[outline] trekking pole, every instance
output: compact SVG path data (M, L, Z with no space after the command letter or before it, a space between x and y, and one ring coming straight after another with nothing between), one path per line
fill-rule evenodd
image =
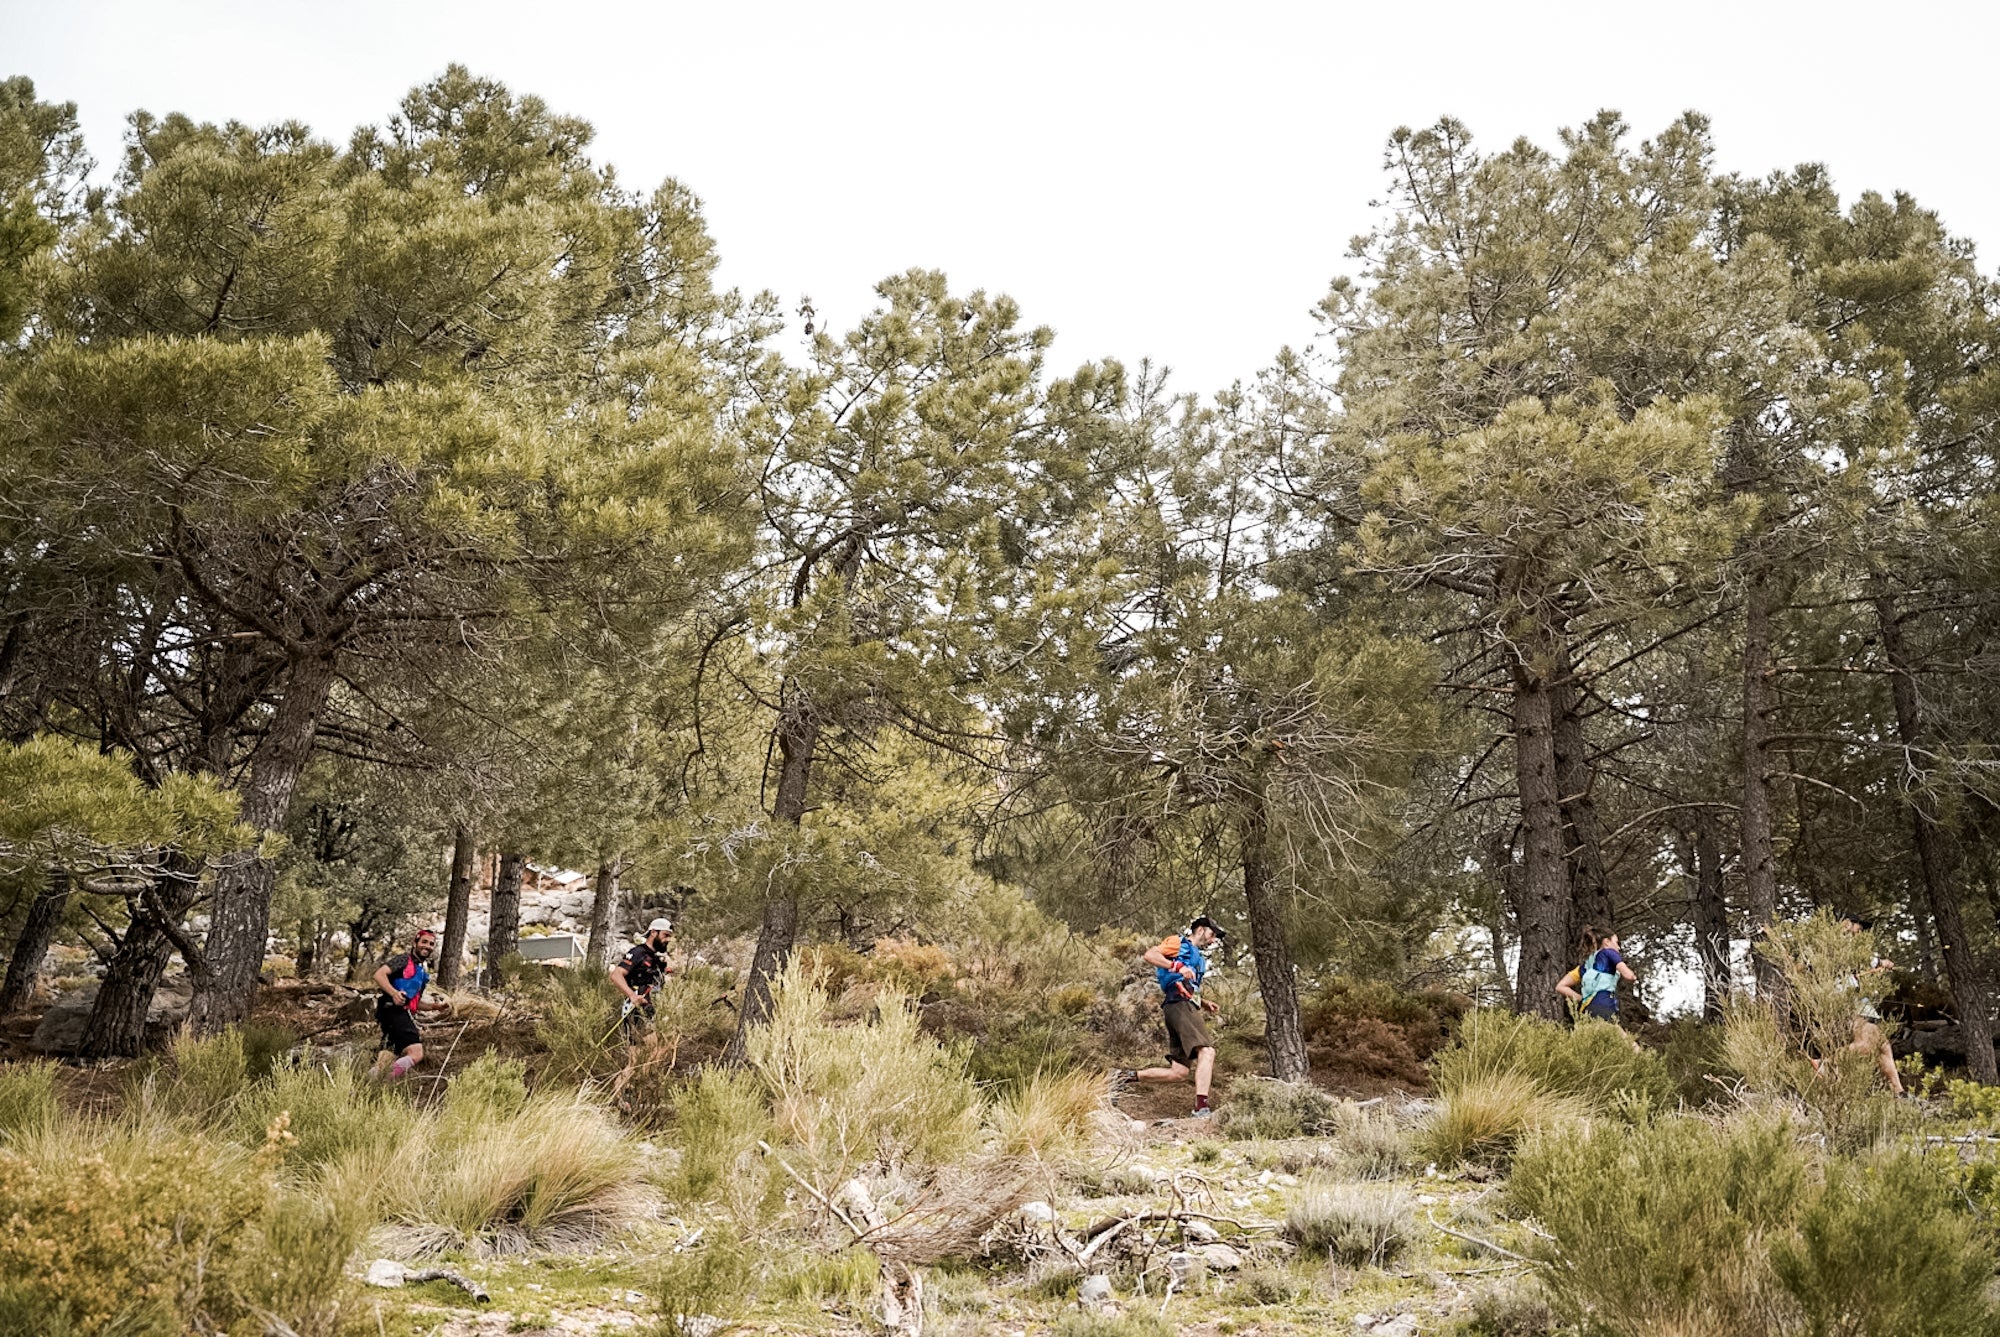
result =
M635 1004L632 999L628 998L622 1001L619 1015L613 1026L600 1040L598 1046L600 1048L607 1044L623 1025L634 1009Z

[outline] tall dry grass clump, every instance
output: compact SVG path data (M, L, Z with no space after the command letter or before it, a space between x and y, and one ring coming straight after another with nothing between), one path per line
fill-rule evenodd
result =
M1419 1152L1441 1163L1505 1159L1524 1139L1534 1134L1589 1115L1632 1120L1671 1106L1678 1097L1675 1082L1657 1055L1640 1049L1616 1025L1587 1019L1570 1028L1531 1017L1493 1011L1468 1015L1457 1039L1433 1060L1433 1080L1440 1102L1417 1136Z
M1283 1231L1302 1253L1323 1256L1345 1267L1381 1266L1395 1259L1415 1237L1414 1201L1407 1192L1395 1187L1313 1180L1302 1186L1288 1203Z
M57 1065L50 1061L30 1061L0 1065L0 1141L31 1134L56 1121L61 1113L56 1084Z
M992 1150L1000 1155L1019 1157L1054 1166L1074 1165L1090 1151L1096 1114L1107 1106L1108 1085L1103 1073L1080 1070L1064 1072L1037 1072L1025 1083L1003 1093L993 1105L990 1121L994 1134Z

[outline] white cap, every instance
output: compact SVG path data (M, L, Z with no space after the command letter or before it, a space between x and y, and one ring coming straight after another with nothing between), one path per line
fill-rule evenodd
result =
M663 917L654 919L647 927L646 933L663 932L670 934L674 932L672 923L669 919Z

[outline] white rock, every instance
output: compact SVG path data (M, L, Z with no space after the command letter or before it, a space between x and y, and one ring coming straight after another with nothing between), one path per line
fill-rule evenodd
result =
M1112 1284L1108 1276L1100 1273L1086 1276L1079 1286L1078 1301L1081 1307L1088 1310L1096 1310L1107 1306L1113 1298Z
M1271 1182L1283 1187L1297 1187L1300 1181L1296 1176L1289 1174L1277 1174Z
M1251 1206L1251 1199L1246 1196L1237 1196L1230 1199L1232 1205L1238 1208L1243 1208Z
M1268 1186L1273 1182L1274 1174L1271 1170L1265 1170L1257 1176L1256 1183L1260 1186Z
M1054 1223L1057 1219L1057 1213L1049 1203L1038 1201L1030 1201L1020 1206L1018 1213L1023 1219L1036 1223Z
M1352 1320L1353 1325L1357 1330L1366 1331L1372 1328L1376 1322L1376 1316L1371 1313L1364 1313L1355 1314Z
M1242 1257L1232 1246L1222 1243L1211 1243L1202 1246L1195 1251L1208 1267L1220 1271L1232 1271L1240 1269L1244 1263Z
M1210 1244L1220 1241L1220 1232L1213 1226L1205 1222L1196 1220L1189 1220L1182 1223L1181 1228L1184 1239L1193 1244Z
M1370 1330L1370 1337L1418 1337L1418 1320L1414 1315L1404 1314L1381 1323Z
M402 1263L389 1259L376 1259L369 1263L364 1279L367 1285L385 1288L399 1288L405 1284L406 1268Z

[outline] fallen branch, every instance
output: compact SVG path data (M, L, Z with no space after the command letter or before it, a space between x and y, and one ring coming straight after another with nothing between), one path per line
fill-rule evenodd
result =
M1427 1211L1426 1218L1433 1227L1446 1235L1485 1249L1493 1253L1531 1265L1535 1264L1534 1260L1484 1239L1452 1229L1438 1222L1434 1215Z
M467 1292L476 1303L484 1304L490 1302L490 1295L476 1283L458 1272L447 1268L429 1268L405 1273L405 1282L420 1282L434 1280L446 1281Z
M856 1242L861 1241L868 1232L858 1227L850 1217L825 1194L812 1184L774 1151L768 1143L761 1140L757 1144L758 1148L779 1165L784 1172L803 1188L849 1230Z
M1275 1230L1280 1228L1280 1222L1245 1222L1233 1218L1186 1209L1161 1212L1143 1212L1128 1216L1106 1218L1087 1228L1082 1237L1087 1241L1115 1227L1138 1222L1161 1221L1173 1222L1194 1219L1207 1221L1230 1226L1246 1233L1262 1230Z

